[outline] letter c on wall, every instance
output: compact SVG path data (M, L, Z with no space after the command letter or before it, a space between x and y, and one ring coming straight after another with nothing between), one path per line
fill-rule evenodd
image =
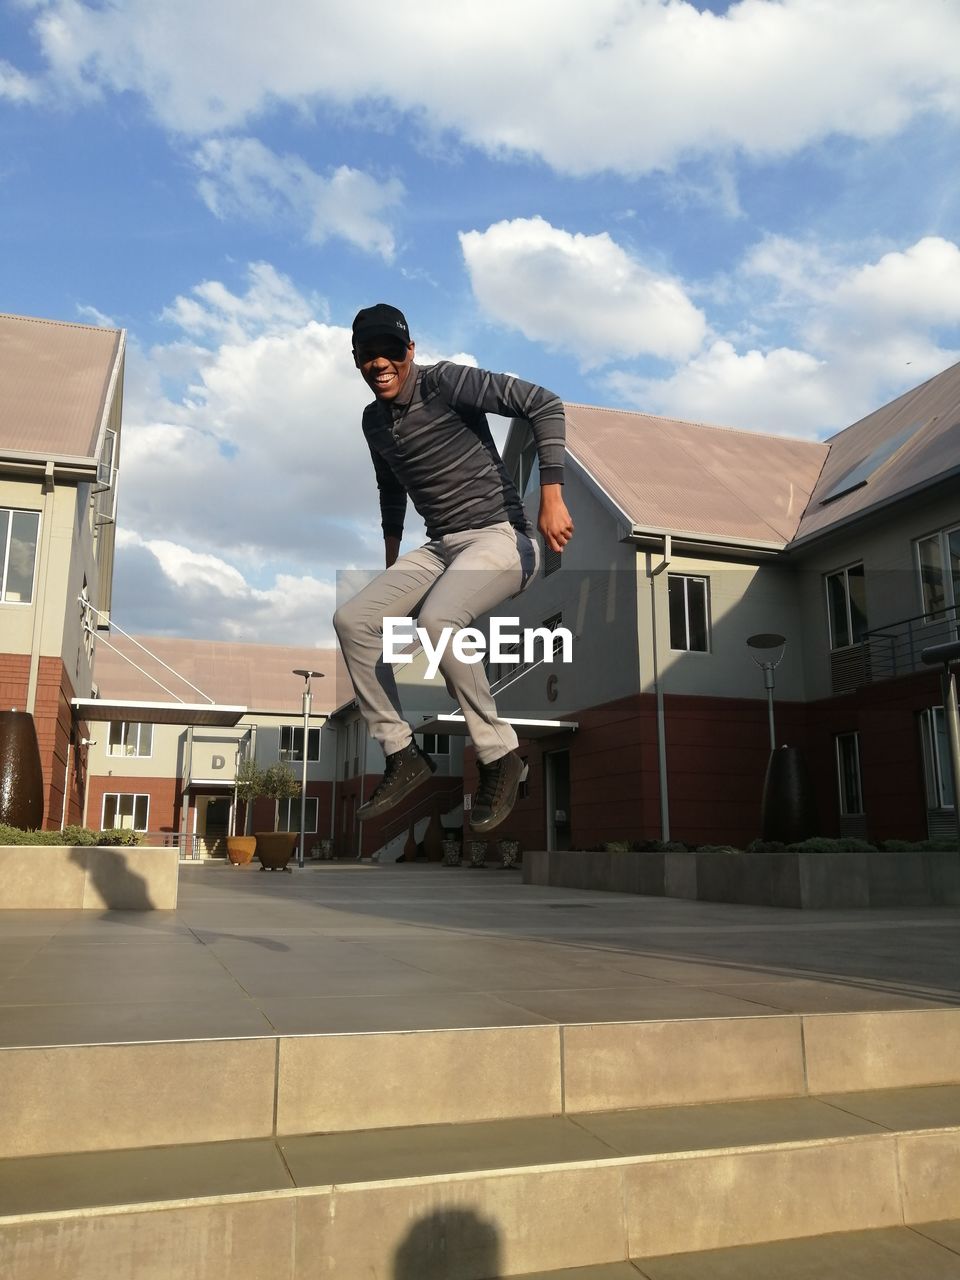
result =
M557 700L558 692L558 678L556 674L551 674L546 683L546 695L548 700L552 702Z

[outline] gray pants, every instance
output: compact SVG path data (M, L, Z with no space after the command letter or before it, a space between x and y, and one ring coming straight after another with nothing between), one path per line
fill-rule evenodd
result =
M392 667L383 661L383 617L418 615L417 625L424 628L435 646L444 627L463 628L526 588L536 575L540 562L539 543L507 523L442 536L401 557L335 612L333 621L361 711L371 736L388 755L402 749L412 740L412 729L403 716ZM439 665L449 693L459 704L480 762L489 763L516 748L518 739L511 726L499 718L482 663L466 663L457 659L449 642Z

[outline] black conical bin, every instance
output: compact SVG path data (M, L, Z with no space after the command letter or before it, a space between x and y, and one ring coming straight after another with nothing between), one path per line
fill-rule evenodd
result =
M764 787L762 809L762 840L790 844L817 835L818 820L813 785L799 748L784 746L771 752Z
M38 740L32 715L24 711L0 711L0 823L28 830L41 828L44 816L44 785Z

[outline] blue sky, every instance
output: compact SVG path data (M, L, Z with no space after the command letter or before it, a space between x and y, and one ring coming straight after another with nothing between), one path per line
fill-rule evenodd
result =
M355 9L320 0L0 0L0 235L5 311L125 327L129 342L114 614L125 629L305 644L328 643L336 569L379 564L382 555L372 471L358 428L365 391L349 359L349 325L356 308L383 299L405 309L422 358L456 357L538 381L571 400L820 439L960 358L960 0L761 0L693 5L680 0L422 1L401 9L375 0ZM423 531L412 518L407 545Z

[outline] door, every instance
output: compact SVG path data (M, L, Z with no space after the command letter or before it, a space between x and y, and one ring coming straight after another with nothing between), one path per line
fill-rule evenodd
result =
M213 796L198 796L197 801L197 831L203 856L226 857L226 835L228 834L231 810L231 801L229 797Z
M547 753L544 758L545 777L547 850L570 849L570 783L569 750L563 750Z

